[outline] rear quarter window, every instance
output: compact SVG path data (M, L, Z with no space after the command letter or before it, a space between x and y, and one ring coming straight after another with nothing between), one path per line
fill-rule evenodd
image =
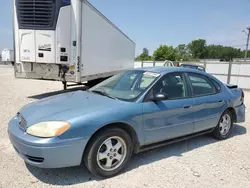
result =
M220 92L221 91L221 87L219 83L214 80L215 79L210 78L210 80L213 84L215 87L217 92Z

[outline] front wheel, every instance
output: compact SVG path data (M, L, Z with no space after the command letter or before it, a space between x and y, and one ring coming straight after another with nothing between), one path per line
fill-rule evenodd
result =
M132 153L132 142L130 137L124 130L116 128L108 129L98 134L91 140L89 145L84 156L84 162L89 171L98 176L107 177L111 177L116 175L120 173L127 165L131 157Z
M214 130L213 132L213 136L218 139L221 140L225 139L229 137L232 131L233 127L233 120L232 113L228 110L223 113L217 126Z

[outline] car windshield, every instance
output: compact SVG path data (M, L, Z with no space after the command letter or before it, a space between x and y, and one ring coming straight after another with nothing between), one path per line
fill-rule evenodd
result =
M94 92L111 98L114 98L127 101L132 101L134 100L144 92L160 75L160 74L154 72L150 72L139 70L130 70L132 71L128 71L120 73L102 82L90 89L89 90L90 92Z

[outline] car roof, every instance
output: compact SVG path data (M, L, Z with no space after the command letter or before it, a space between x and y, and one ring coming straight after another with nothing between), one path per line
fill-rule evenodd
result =
M167 73L178 72L191 72L195 73L204 74L204 73L198 70L194 69L187 68L181 67L144 67L142 68L137 68L134 70L141 70L145 71L158 73L162 75Z

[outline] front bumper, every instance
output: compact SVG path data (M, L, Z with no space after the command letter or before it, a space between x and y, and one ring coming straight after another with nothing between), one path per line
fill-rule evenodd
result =
M244 104L241 105L236 107L235 108L236 115L237 121L237 123L240 123L245 122L245 108L246 108Z
M83 152L86 145L87 141L86 139L74 139L64 140L57 137L53 138L38 138L27 134L21 129L19 127L15 118L9 122L8 129L9 138L14 148L21 158L25 160L28 164L42 168L58 168L74 166L78 166L81 165Z

